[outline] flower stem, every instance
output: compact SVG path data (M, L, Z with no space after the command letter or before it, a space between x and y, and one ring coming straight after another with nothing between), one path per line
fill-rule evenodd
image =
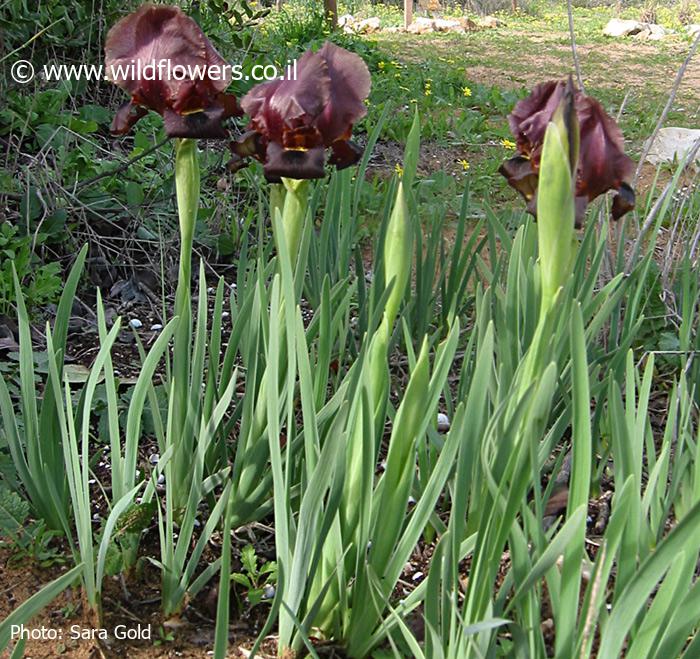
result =
M305 216L308 208L309 182L305 180L288 179L284 178L283 182L286 193L284 197L284 203L281 209L282 219L282 226L285 242L293 269L296 264ZM279 206L279 200L277 192L271 199L271 211L274 212ZM275 236L276 245L279 252L281 248L279 237Z

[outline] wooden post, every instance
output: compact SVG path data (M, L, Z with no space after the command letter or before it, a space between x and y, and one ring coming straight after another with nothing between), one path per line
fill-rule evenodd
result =
M413 0L404 0L404 28L406 29L412 24L413 20Z
M337 5L337 0L324 0L324 9L325 19L328 25L333 32L336 29L338 24Z

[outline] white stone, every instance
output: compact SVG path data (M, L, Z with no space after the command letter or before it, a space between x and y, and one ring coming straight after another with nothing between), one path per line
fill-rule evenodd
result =
M503 26L504 22L493 16L486 16L477 20L477 25L482 28L489 28L491 29Z
M417 34L423 34L433 32L435 31L435 20L425 17L419 17L414 20L412 24L408 26L406 31L410 33Z
M354 31L358 33L369 33L379 31L381 27L381 20L377 17L371 17L360 21L356 23L354 27Z
M134 318L136 319L131 319L129 322L130 327L134 329L138 329L142 327L142 322L138 319Z
M613 18L608 22L603 31L604 35L612 37L621 37L633 35L639 33L644 29L645 25L638 21Z
M438 432L447 432L450 428L450 419L446 414L442 413L437 413L437 428Z
M700 33L700 24L692 24L688 26L687 27L687 34L692 38L696 38Z
M162 330L163 326L162 324L158 323L151 325L150 330L153 331L157 331Z
M654 24L646 24L641 31L634 35L635 39L656 41L661 40L672 32L660 25Z
M667 127L660 130L649 151L646 160L655 165L664 162L668 162L681 161L700 138L700 129L693 129L677 127ZM700 152L696 154L695 163L696 168L700 167Z
M434 30L440 32L464 32L464 28L460 21L456 20L438 19L434 19L433 24Z

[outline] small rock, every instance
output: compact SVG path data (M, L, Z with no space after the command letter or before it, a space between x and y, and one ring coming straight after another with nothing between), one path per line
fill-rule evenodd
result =
M644 29L645 24L638 21L613 18L607 24L603 30L603 35L611 37L619 37L630 36L640 32Z
M152 331L159 331L163 329L163 325L159 323L156 323L152 325L151 324L150 329Z
M156 465L159 461L160 457L158 453L154 453L149 456L149 461L152 465Z
M459 20L435 19L433 22L433 27L435 31L440 32L464 32L464 28Z
M129 323L130 327L134 329L138 329L142 327L142 322L138 319L134 318L129 321Z
M262 599L270 599L274 598L276 592L274 587L270 584L266 584L263 589Z
M355 24L354 28L354 32L359 33L370 33L379 31L381 27L381 20L377 17L371 17L360 21Z
M700 24L692 24L688 26L687 27L687 35L694 39L695 38L700 34Z
M487 16L478 20L477 23L478 27L490 29L494 29L500 27L504 25L504 22L493 16Z
M641 31L634 35L634 39L656 41L661 40L671 33L671 31L665 29L663 26L655 24L647 24Z
M424 572L418 571L411 577L412 581L416 582L423 578L424 574L422 573Z
M160 474L157 480L157 485L162 486L165 482L165 476L164 474Z
M442 413L438 413L437 418L437 428L438 432L443 433L449 431L450 427L450 419L446 414Z
M700 129L693 129L677 127L668 127L660 129L648 153L646 160L654 165L664 162L668 162L681 161L690 151L698 140L700 140ZM700 167L700 151L696 154L695 167ZM648 144L648 140L644 147L646 148Z
M423 34L430 33L435 31L434 21L431 19L423 17L419 17L414 20L414 22L406 28L406 32L414 34Z

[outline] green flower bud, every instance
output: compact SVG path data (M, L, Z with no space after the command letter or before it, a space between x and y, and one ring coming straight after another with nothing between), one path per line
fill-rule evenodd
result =
M545 133L540 172L537 211L538 240L542 295L542 314L550 308L559 289L564 286L571 273L576 253L575 220L575 174L578 157L579 130L573 103L573 95L570 85Z
M386 304L384 316L384 323L388 332L390 332L399 309L410 275L412 238L409 221L408 210L403 188L403 183L399 182L395 203L387 229L384 246L384 273L386 287L393 281L393 287Z

